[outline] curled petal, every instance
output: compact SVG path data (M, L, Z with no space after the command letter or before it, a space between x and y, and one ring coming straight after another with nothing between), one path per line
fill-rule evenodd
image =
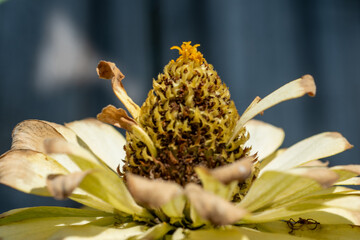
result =
M100 61L97 68L97 72L100 78L107 79L111 79L112 81L112 87L114 92L119 99L125 106L134 118L137 119L139 115L140 109L140 107L132 101L132 100L128 95L123 86L122 81L125 77L121 72L116 66L114 63L105 61Z
M133 134L138 138L144 143L145 143L149 150L152 155L152 156L156 157L157 153L156 147L155 146L153 142L147 133L139 126L135 120L131 118L127 115L126 111L120 108L118 109L111 105L106 106L108 107L103 108L102 112L97 116L98 119L103 122L111 124L117 127L122 128Z
M246 157L228 165L222 166L210 171L211 175L215 177L217 179L224 184L227 184L233 181L243 182L244 181L250 176L252 169L254 158L252 157Z
M161 180L150 180L133 174L127 173L126 177L128 189L136 202L141 205L144 205L153 208L158 208L164 205L170 201L183 193L183 189L178 184L170 182L166 182Z
M79 186L82 181L91 171L89 170L90 171L79 172L75 172L68 175L58 174L52 174L48 175L47 180L47 188L48 190L55 199L60 200L68 198L77 187Z
M191 204L195 209L198 214L204 219L207 220L216 225L226 225L231 224L239 220L243 217L248 213L245 209L239 208L233 205L229 202L220 197L205 191L197 184L189 183L185 188L185 193L189 200Z

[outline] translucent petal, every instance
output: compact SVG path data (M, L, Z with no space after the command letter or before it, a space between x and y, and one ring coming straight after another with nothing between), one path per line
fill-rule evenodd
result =
M74 131L88 147L93 153L103 161L112 169L116 172L117 167L120 165L120 170L122 167L123 161L125 158L125 152L123 148L126 143L125 138L116 130L111 126L103 123L95 119L84 119L86 120L76 121L64 125Z
M283 129L279 128L267 123L261 121L255 120L251 120L245 124L245 129L249 132L250 136L249 140L245 143L245 147L251 147L250 155L257 154L258 158L260 161L267 157L280 147L283 142L285 135Z
M45 196L50 196L50 195L46 187L46 179L49 174L67 174L68 171L52 159L41 153L30 150L12 150L0 156L0 183L2 183L18 190L28 193Z

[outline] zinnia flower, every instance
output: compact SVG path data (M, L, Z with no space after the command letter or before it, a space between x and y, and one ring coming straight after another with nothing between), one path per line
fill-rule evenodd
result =
M177 61L171 60L164 70L153 83L153 88L141 108L135 104L127 94L122 83L123 75L113 63L101 61L97 69L100 78L111 79L114 92L130 113L131 117L123 110L110 105L103 109L97 119L86 119L61 125L39 120L28 120L20 123L14 128L12 148L0 157L0 182L22 192L61 199L69 198L86 206L80 209L60 207L36 207L11 210L0 215L0 239L174 239L356 239L360 236L360 192L345 186L359 185L360 165L346 165L331 167L319 160L346 150L352 147L341 134L334 132L321 133L306 139L286 149L279 149L284 139L284 130L252 118L278 103L305 95L315 96L315 86L312 76L306 75L285 85L262 99L257 96L240 117L230 96L229 91L211 65L207 63L195 45L186 42L180 47L173 47L181 52ZM114 128L108 124L127 129L126 139Z

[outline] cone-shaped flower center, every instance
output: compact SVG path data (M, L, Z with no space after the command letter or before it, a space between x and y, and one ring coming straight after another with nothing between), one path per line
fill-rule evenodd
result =
M212 168L227 164L247 155L248 149L244 149L243 145L248 137L243 129L234 140L228 143L239 116L230 95L228 88L223 83L211 64L207 63L203 56L197 49L198 45L191 46L189 42L184 42L181 47L171 47L177 49L181 55L176 61L172 60L164 67L164 72L158 75L157 79L153 81L153 88L149 93L147 98L140 111L138 122L142 129L149 135L157 150L157 156L152 155L146 145L131 133L127 133L127 142L126 149L127 155L124 170L140 175L152 178L162 178L166 180L173 180L180 184L184 185L189 182L199 182L198 178L195 173L194 167L201 166Z

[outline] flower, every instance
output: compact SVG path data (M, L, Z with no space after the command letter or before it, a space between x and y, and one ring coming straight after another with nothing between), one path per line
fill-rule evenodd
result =
M153 87L142 107L135 104L127 94L122 83L124 76L113 63L101 61L97 69L100 78L111 79L114 92L122 102L132 117L123 110L110 105L103 109L97 119L88 119L72 122L64 125L38 120L28 120L20 123L14 128L12 148L0 157L0 182L23 192L62 199L69 198L88 207L80 209L57 207L36 207L11 210L0 215L0 239L177 239L356 239L360 232L360 191L346 187L359 184L360 165L348 165L329 167L327 163L319 160L346 150L353 146L340 134L335 132L322 133L301 141L287 149L278 149L284 140L284 131L279 128L252 118L278 103L305 95L315 96L315 85L312 76L306 75L285 85L262 99L256 98L240 117L237 112L228 90L212 67L190 42L185 42L182 46L172 48L179 50L180 56L176 61L172 59L153 83ZM127 133L126 139L114 128L106 123L126 129Z

